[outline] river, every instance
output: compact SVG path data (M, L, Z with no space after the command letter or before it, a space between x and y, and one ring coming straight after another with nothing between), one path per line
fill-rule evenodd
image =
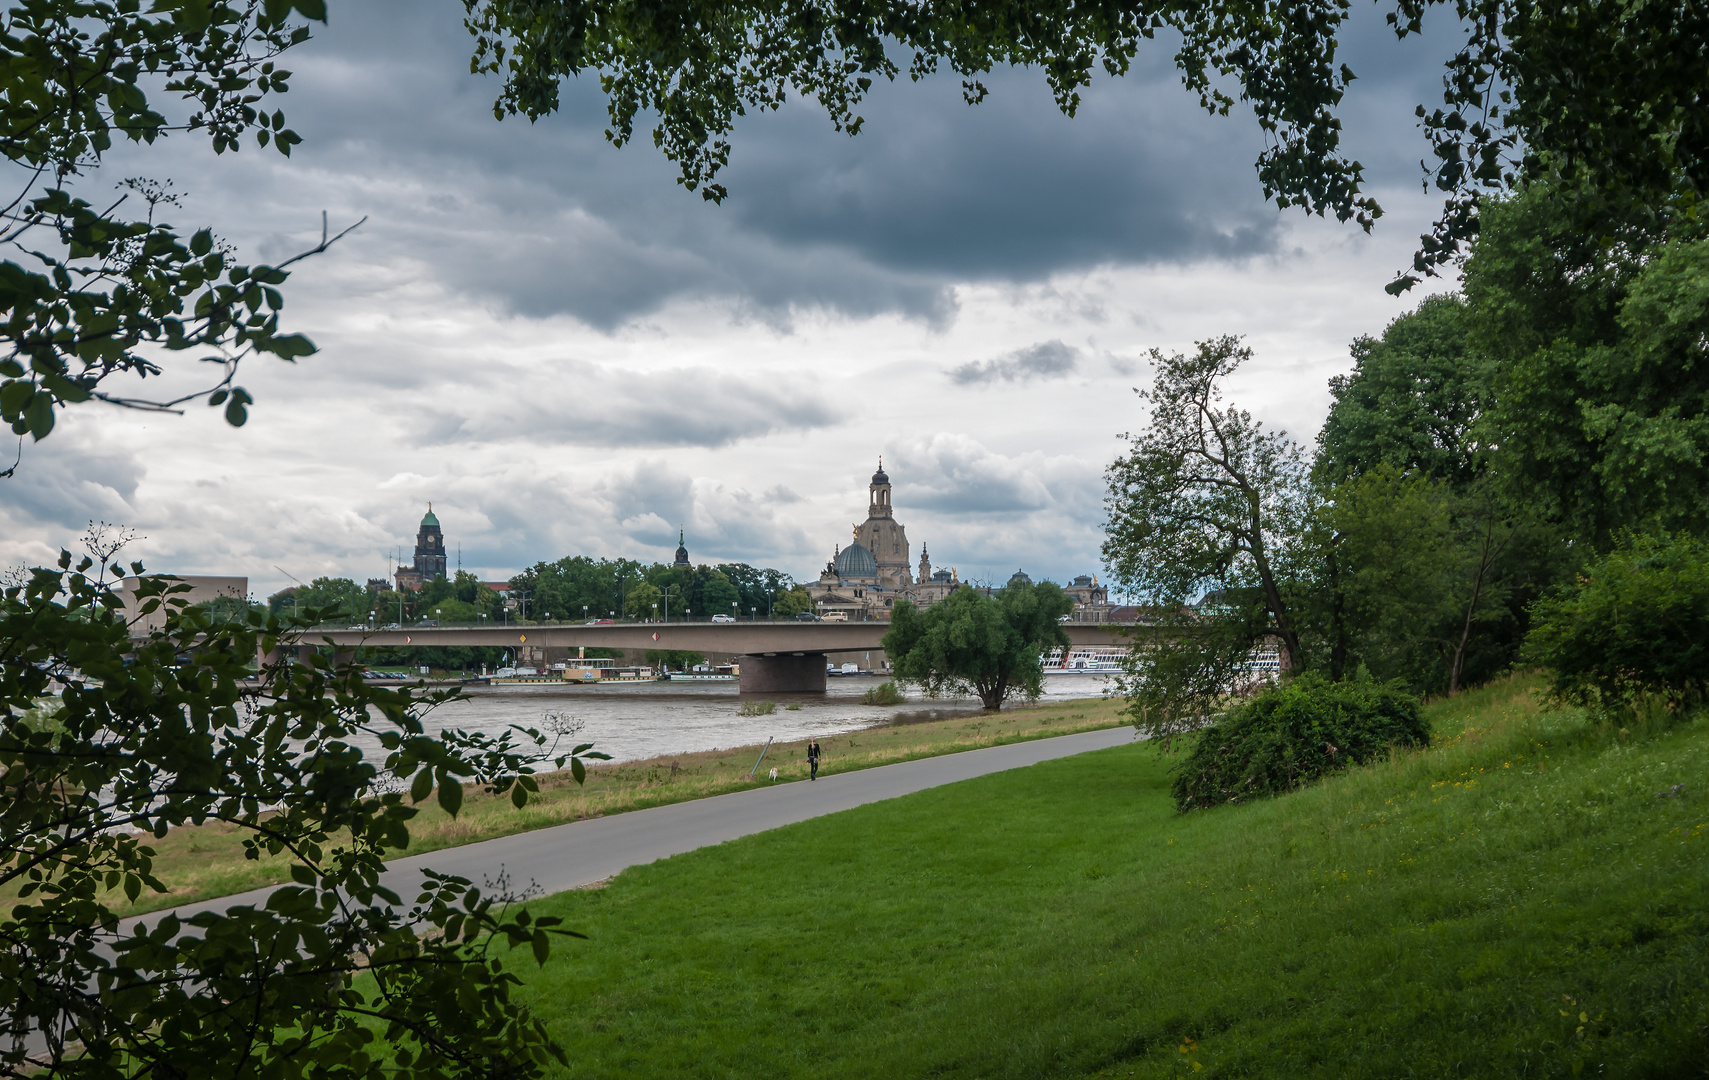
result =
M468 699L440 707L424 718L429 731L452 728L496 734L510 725L540 728L554 717L582 726L574 742L590 742L619 762L760 744L772 737L781 743L887 724L978 713L978 699L923 699L914 691L906 704L886 707L861 704L861 694L885 681L878 677L847 676L829 679L825 694L768 694L777 711L761 716L739 716L742 700L733 683L689 684L645 684L557 687L531 685L471 688ZM1106 681L1103 675L1062 675L1045 678L1043 701L1100 697ZM351 740L378 757L378 744L361 737Z

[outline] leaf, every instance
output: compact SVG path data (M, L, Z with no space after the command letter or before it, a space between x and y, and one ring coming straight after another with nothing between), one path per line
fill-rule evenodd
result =
M45 393L38 393L33 396L24 412L24 419L27 424L27 429L35 441L39 442L49 434L54 426L53 399Z
M318 881L317 875L312 868L300 863L293 863L290 868L290 874L293 880L300 884L307 886L315 886Z
M252 403L253 399L241 388L233 388L230 399L226 406L225 417L228 424L235 427L242 427L247 419L247 404Z
M536 929L531 938L532 951L538 965L543 966L550 954L550 945L548 936L545 930Z
M526 805L527 799L527 792L520 783L512 785L511 794L511 800L515 808L521 809Z
M433 777L430 770L422 768L416 775L411 785L410 793L412 801L419 802L425 799L432 790Z
M574 781L579 785L585 783L586 773L586 767L580 758L571 758L571 770Z
M439 773L438 796L438 803L451 817L455 818L461 806L463 798L463 791L461 783L444 771Z
M191 239L190 248L193 254L198 257L206 256L212 249L213 244L211 230L203 229L196 232Z

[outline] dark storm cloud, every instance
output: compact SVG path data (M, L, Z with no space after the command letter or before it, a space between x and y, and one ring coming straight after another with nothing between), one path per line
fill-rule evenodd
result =
M1000 381L1012 382L1040 378L1063 378L1074 371L1080 356L1079 350L1055 339L1010 352L1002 357L982 362L971 361L947 372L953 382L964 385Z
M854 139L835 133L812 101L742 118L735 135L727 204L717 207L684 190L644 131L623 151L604 143L604 101L592 76L565 84L562 113L536 123L491 117L497 82L467 74L469 41L456 0L374 0L333 7L333 23L291 56L295 77L285 105L292 124L307 140L289 163L246 149L237 166L245 182L230 184L233 154L216 162L193 137L171 140L183 186L205 195L203 212L273 258L301 247L280 238L331 208L343 221L370 216L350 252L383 253L387 273L414 273L474 302L533 318L563 314L612 330L679 298L733 302L770 321L800 309L826 308L861 317L890 311L938 323L954 315L953 285L966 281L1024 282L1094 266L1243 258L1276 250L1279 215L1262 200L1251 164L1263 142L1250 117L1210 118L1180 86L1163 41L1142 52L1130 76L1096 81L1073 120L1059 114L1038 71L1000 70L987 79L992 94L983 106L967 107L953 77L878 85L861 108L866 128ZM1347 97L1348 145L1376 182L1412 182L1421 146L1410 105L1434 95L1440 41L1401 45L1364 9L1347 32L1346 58L1363 76Z

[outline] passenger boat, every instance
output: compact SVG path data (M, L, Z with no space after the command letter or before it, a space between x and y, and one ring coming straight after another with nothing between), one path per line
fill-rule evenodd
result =
M1122 672L1122 660L1127 651L1125 647L1108 645L1075 646L1065 651L1059 647L1052 648L1042 658L1042 669L1045 674L1118 674Z
M739 665L721 665L714 668L698 667L692 671L676 672L667 672L663 677L672 682L731 682L739 679Z

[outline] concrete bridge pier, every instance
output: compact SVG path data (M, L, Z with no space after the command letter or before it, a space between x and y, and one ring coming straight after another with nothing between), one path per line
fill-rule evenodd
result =
M744 693L823 693L827 690L826 659L824 653L770 653L742 656L740 660L739 692Z

